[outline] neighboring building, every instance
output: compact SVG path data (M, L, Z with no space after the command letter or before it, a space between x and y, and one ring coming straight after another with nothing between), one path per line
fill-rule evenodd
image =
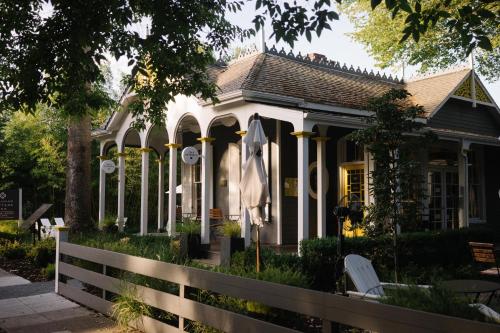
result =
M364 119L369 113L363 108L370 98L379 96L392 88L405 88L412 94L411 101L425 108L425 117L420 120L440 138L422 157L428 182L428 196L423 229L450 229L485 223L500 224L500 111L477 76L469 69L459 69L406 82L328 61L322 54L296 55L273 49L246 55L226 65L215 65L209 70L220 90L217 105L193 97L179 96L168 107L166 128L148 127L139 133L131 128L132 118L126 107L135 96L129 95L122 100L123 112L114 113L103 129L94 132L94 137L101 142L101 156L114 144L122 154L125 146L140 147L143 155L141 233L147 230L147 209L159 209L158 226L163 226L164 221L175 221L181 208L183 215L200 216L202 225L202 243L209 243L209 209L217 207L227 216L243 221L242 233L249 243L250 235L248 217L240 202L239 183L242 163L247 155L241 139L253 114L259 112L269 142L264 148L264 158L269 180L272 202L267 208L269 219L262 232L263 242L274 244L294 244L303 239L334 234L333 208L344 195L357 194L363 204L373 201L368 192L368 174L374 165L366 150L344 139L348 133L365 125ZM176 165L181 163L182 207L176 207L175 197L163 198L164 179L160 179L158 207L147 207L149 153L153 150L161 156L160 170L164 159L169 159L169 192L176 192ZM124 219L125 157L119 153L118 218ZM193 167L178 161L178 152L185 146L195 146L203 157ZM104 218L104 195L100 197L100 219ZM168 232L175 232L175 223L168 223ZM168 217L164 218L164 198L167 202ZM104 193L104 175L101 171L101 193Z

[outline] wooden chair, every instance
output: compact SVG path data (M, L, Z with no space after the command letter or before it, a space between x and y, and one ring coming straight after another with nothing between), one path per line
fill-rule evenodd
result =
M224 216L221 209L219 208L211 208L213 209L209 209L210 231L211 230L210 234L214 236L213 237L214 239L217 235L218 227L221 226L224 220Z
M481 275L490 276L495 276L500 278L500 267L499 267L495 252L494 244L490 243L469 242L469 245L473 259L477 264L482 265L488 265L493 267L479 271Z

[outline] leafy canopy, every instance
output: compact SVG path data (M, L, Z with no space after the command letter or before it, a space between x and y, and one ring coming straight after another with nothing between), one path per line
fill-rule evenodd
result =
M477 47L487 50L492 50L491 38L498 34L498 23L500 19L500 6L496 0L469 0L461 1L451 0L437 1L431 6L426 6L426 0L385 0L385 9L390 12L391 18L395 18L398 14L404 16L404 24L400 33L400 40L404 41L411 36L416 43L428 29L432 29L440 21L451 32L456 32L460 37L460 44L466 50L467 54ZM323 29L331 29L328 22L339 19L338 13L331 9L333 1L323 0L283 2L278 0L256 0L256 10L262 9L262 14L256 15L254 22L257 31L269 17L277 40L282 39L293 46L293 42L297 40L298 36L305 34L307 39L311 41L311 33L315 31L319 37ZM381 5L382 0L369 0L371 9L375 9ZM346 2L357 2L357 0L335 0L339 4ZM491 30L485 28L485 26L496 26L496 31L492 34Z
M237 37L249 36L253 31L241 29L226 21L225 12L238 10L241 1L211 0L168 1L158 0L77 0L73 1L51 0L27 0L0 1L0 108L33 111L38 103L49 104L72 116L84 115L109 103L108 96L94 86L105 81L99 67L106 59L106 53L117 59L126 55L132 68L132 74L127 81L138 96L138 102L131 108L141 125L146 121L163 123L162 112L166 104L177 94L200 94L202 98L214 97L216 87L209 81L204 69L213 61L213 51L226 48L229 42ZM141 32L136 27L141 24L147 23L147 31Z
M357 41L365 45L370 53L376 60L381 67L400 66L402 62L412 65L420 64L420 71L425 72L443 69L451 65L467 59L468 47L464 47L464 43L474 42L470 34L465 36L457 30L450 29L446 21L440 21L426 31L424 35L420 35L417 42L411 38L400 44L401 33L407 24L407 13L398 11L394 16L380 5L372 10L371 0L352 0L344 2L342 7L356 27L352 37ZM492 48L478 48L473 52L477 71L490 81L497 80L500 72L500 33L498 23L491 20L483 20L481 29L487 35ZM425 0L420 2L422 11L434 8L443 2L439 0ZM465 1L454 1L450 3L449 8L459 12ZM483 39L475 41L480 44Z

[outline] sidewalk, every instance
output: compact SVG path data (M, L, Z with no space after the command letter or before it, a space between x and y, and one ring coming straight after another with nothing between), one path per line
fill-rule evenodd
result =
M117 333L122 332L111 319L87 309L54 293L54 282L40 282L34 283L0 269L0 332L15 333L27 332L48 333L97 332Z

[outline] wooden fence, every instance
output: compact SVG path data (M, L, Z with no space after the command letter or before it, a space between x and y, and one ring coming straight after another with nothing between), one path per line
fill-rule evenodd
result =
M175 295L139 285L133 285L143 303L179 316L179 326L175 327L149 317L142 317L143 329L147 332L184 332L184 319L198 322L226 332L298 332L292 329L185 298L185 287L192 287L240 299L258 302L273 307L321 319L323 323L323 331L327 333L332 322L378 332L475 332L488 333L499 332L499 326L436 314L418 311L322 292L251 279L198 269L69 243L64 230L58 230L57 241L56 291L66 297L102 313L110 314L112 302L62 282L59 275L63 275L97 287L103 290L118 294L124 282L116 278L61 261L61 254L103 265L105 271L106 267L113 267L117 269L171 282L179 285L179 294Z

